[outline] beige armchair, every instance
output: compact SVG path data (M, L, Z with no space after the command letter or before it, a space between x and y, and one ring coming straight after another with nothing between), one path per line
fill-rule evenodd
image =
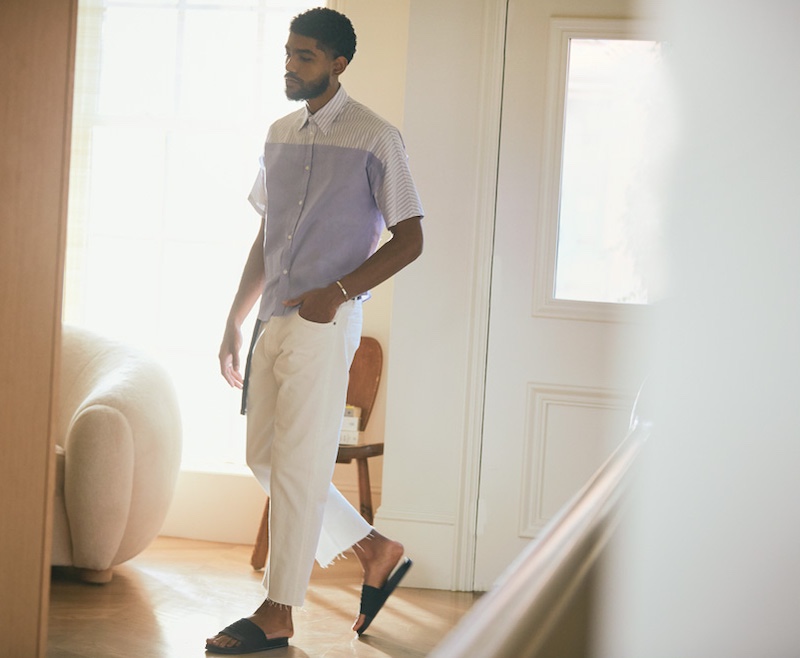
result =
M65 326L63 332L60 392L56 446L57 464L52 557L52 565L76 567L83 580L99 583L111 581L113 567L137 555L154 539L161 527L172 499L181 458L181 422L176 394L167 372L151 359L133 348L101 337L83 329Z

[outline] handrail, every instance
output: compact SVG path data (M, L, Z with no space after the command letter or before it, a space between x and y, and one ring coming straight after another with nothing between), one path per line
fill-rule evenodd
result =
M617 512L628 473L650 430L650 424L640 423L635 415L630 431L621 444L588 482L503 573L494 587L481 598L431 654L430 658L521 658L534 655L549 639L562 614L610 538L616 525Z

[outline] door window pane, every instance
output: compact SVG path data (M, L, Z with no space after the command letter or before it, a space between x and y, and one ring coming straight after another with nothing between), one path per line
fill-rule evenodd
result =
M555 289L555 299L595 302L643 304L648 301L642 258L645 235L638 210L641 195L646 186L646 165L654 149L650 131L654 92L658 83L662 49L658 42L641 40L572 38L570 42L566 92Z

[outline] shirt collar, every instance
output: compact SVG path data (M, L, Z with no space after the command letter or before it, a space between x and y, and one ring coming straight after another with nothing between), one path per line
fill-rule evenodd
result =
M301 124L298 129L306 127L310 121L316 124L323 133L327 135L332 125L350 98L341 84L335 95L321 108L316 113L312 114L308 111L307 105L305 106Z

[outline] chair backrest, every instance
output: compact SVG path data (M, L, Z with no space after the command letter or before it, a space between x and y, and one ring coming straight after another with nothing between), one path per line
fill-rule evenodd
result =
M366 427L376 398L381 376L383 358L381 345L375 338L363 336L355 355L350 370L347 397L347 403L361 409L360 430L364 431Z

